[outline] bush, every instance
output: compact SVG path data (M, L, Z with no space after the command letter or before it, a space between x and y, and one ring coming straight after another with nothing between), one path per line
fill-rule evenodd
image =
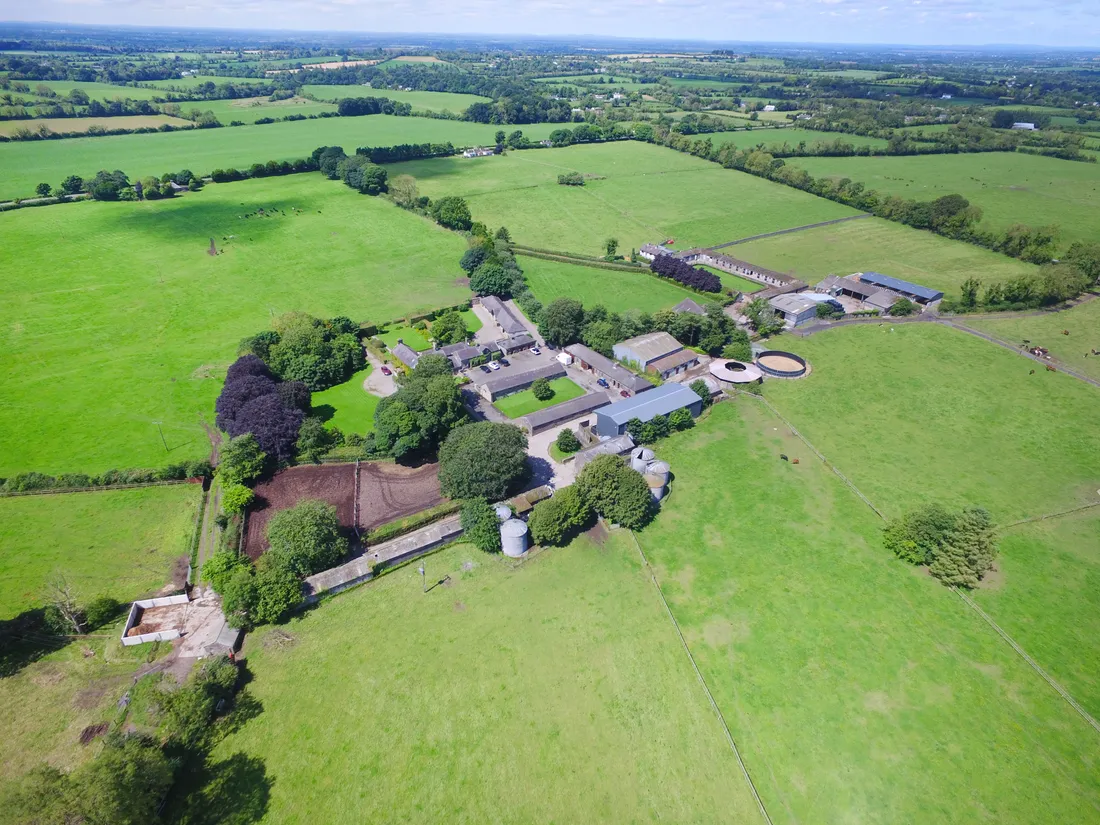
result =
M704 407L709 406L712 401L710 389L706 382L702 379L697 379L689 385L690 389L698 395L703 402Z
M633 529L643 527L652 516L653 500L647 484L641 475L625 465L620 456L606 455L597 458L585 465L575 483L578 493L589 506L602 516L616 524Z
M891 521L884 528L883 538L884 546L902 560L915 564L927 564L931 573L947 585L974 588L992 565L997 552L993 537L993 526L988 512L980 508L968 508L954 514L937 504L924 506Z
M585 182L584 174L577 172L558 174L557 181L559 185L578 186L583 186Z
M694 427L694 419L689 410L685 408L676 410L669 415L668 422L671 429L675 431L681 431Z
M244 512L246 508L254 499L253 490L241 484L228 484L223 487L221 501L223 511L229 515L237 515Z
M202 578L210 583L216 593L222 594L228 581L235 571L241 568L248 570L252 567L247 557L238 554L235 549L216 552L203 564L201 572Z
M580 450L582 445L572 430L567 428L560 431L555 441L558 450L565 454L571 454Z
M467 203L463 198L455 196L441 198L432 204L431 211L432 217L441 225L457 231L469 231L472 225L472 217Z
M892 316L900 317L911 316L919 311L919 306L909 299L904 297L895 302L890 308L888 313Z
M334 506L318 500L304 500L294 507L275 513L268 522L267 536L270 547L268 553L299 576L308 576L334 566L344 557L348 548L347 539L342 535Z
M304 421L300 430L296 446L299 457L314 462L319 462L320 457L343 441L342 433L336 428L328 429L319 418L311 417Z
M489 255L489 251L483 246L479 245L471 247L465 252L460 262L460 267L470 276L486 259Z
M547 401L554 397L555 392L547 378L539 378L534 381L531 386L532 393L537 400L542 401Z
M730 342L723 349L721 353L723 358L733 360L749 363L752 361L752 353L750 340L746 331L740 328L735 328L730 335Z
M254 435L248 433L229 440L223 447L222 445L217 473L220 480L227 485L250 485L263 474L267 457L260 447Z
M541 545L562 545L576 529L584 525L591 516L592 510L588 503L579 493L574 484L559 491L550 498L539 502L535 505L529 517L528 524L533 540Z
M519 428L509 424L490 422L476 422L454 429L443 443L439 452L440 471L439 476L442 491L445 496L457 499L481 498L494 501L501 500L527 477L527 438Z
M91 600L85 609L85 618L88 629L93 630L103 626L114 620L120 613L122 606L119 601L109 596L101 595Z
M277 557L265 555L260 560L256 577L256 588L257 598L253 616L257 623L274 623L303 602L304 598L300 581L294 570Z
M461 525L464 531L464 538L484 552L501 552L501 541L499 529L500 522L492 506L484 499L471 499L463 504L461 512Z

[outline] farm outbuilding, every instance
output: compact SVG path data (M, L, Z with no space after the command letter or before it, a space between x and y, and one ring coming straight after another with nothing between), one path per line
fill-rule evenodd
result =
M698 364L699 356L691 350L686 350L683 345L667 332L659 331L634 337L614 345L613 350L616 359L628 363L636 364L642 371L655 373L665 380Z
M694 391L680 384L669 383L641 395L619 401L596 410L595 432L600 436L610 438L623 434L629 421L636 418L645 423L660 415L666 416L680 409L688 409L693 417L699 416L702 409L702 400Z
M566 376L566 370L560 363L552 362L533 369L521 372L515 371L508 371L487 380L478 387L480 394L488 400L492 401L506 394L523 390L529 387L537 380L541 378L551 380Z
M768 303L790 326L797 326L816 318L817 302L802 294L784 294L769 299Z
M526 325L515 315L513 311L496 296L489 295L481 298L480 303L489 313L505 335L510 336L520 335L527 332Z
M532 435L595 410L607 404L607 395L602 392L590 392L581 396L529 413L520 420L521 425Z
M402 339L398 339L397 343L389 351L400 361L410 369L414 369L418 365L420 354L404 343Z
M856 275L863 282L884 289L890 290L900 295L922 304L927 304L942 299L944 292L875 272L863 272Z
M602 378L609 383L612 388L636 394L652 390L653 386L649 381L637 375L621 365L584 345L574 344L566 347L564 351L570 355L581 369Z

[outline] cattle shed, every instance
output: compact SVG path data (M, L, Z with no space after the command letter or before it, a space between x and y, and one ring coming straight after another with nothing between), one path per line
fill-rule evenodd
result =
M913 300L921 304L927 304L942 299L945 293L940 291L875 272L862 272L857 275L862 282L887 289Z
M694 417L700 415L702 408L702 399L692 390L680 384L669 383L640 395L607 405L596 410L595 433L601 437L611 438L625 433L627 423L635 417L645 423L660 415L666 416L680 409L688 409Z
M769 299L769 305L788 323L792 326L796 326L816 318L817 302L804 295L798 293L781 295Z
M552 427L563 423L607 405L607 395L602 392L591 392L576 398L530 413L520 420L530 434L536 434Z
M684 349L683 345L667 332L661 331L656 331L631 338L614 345L613 350L615 359L623 362L637 364L639 369L646 371L652 363Z
M561 364L555 361L531 370L523 371L508 371L487 380L478 387L480 394L488 400L492 401L501 396L528 388L539 378L544 378L552 380L566 375L566 370Z

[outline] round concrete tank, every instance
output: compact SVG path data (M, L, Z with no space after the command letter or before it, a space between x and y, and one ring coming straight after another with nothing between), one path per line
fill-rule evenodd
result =
M495 513L500 522L504 522L512 518L512 509L507 505L501 504L496 506Z
M503 554L513 558L522 556L527 550L528 527L523 521L516 519L510 519L501 524L500 530Z
M648 465L645 471L646 475L650 475L658 477L662 479L662 486L668 483L670 475L670 466L667 462L661 461L651 461Z
M655 457L653 451L645 447L635 447L630 454L630 464L631 468L640 473L644 473L647 466Z
M644 478L655 501L659 501L664 497L666 490L667 478L653 474L646 474Z

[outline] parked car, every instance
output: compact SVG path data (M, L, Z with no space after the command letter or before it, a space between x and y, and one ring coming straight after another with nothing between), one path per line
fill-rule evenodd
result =
M599 378L597 382L599 386L603 387L604 388L609 388L609 384L605 379L601 378Z
M630 394L626 391L621 389L620 393L619 393L621 397L625 398L629 398Z
M535 346L531 348L531 353L535 355L540 355L541 353L541 349L537 346Z
M388 376L392 375L392 371L387 365L382 365L381 370L382 374Z
M503 357L499 359L499 364L503 366L510 366L510 362L505 358L504 359Z
M480 367L481 371L485 373L490 373L491 371L489 367L489 366L482 364Z
M495 371L499 371L501 368L501 364L494 360L494 361L489 362L488 366L491 370Z

